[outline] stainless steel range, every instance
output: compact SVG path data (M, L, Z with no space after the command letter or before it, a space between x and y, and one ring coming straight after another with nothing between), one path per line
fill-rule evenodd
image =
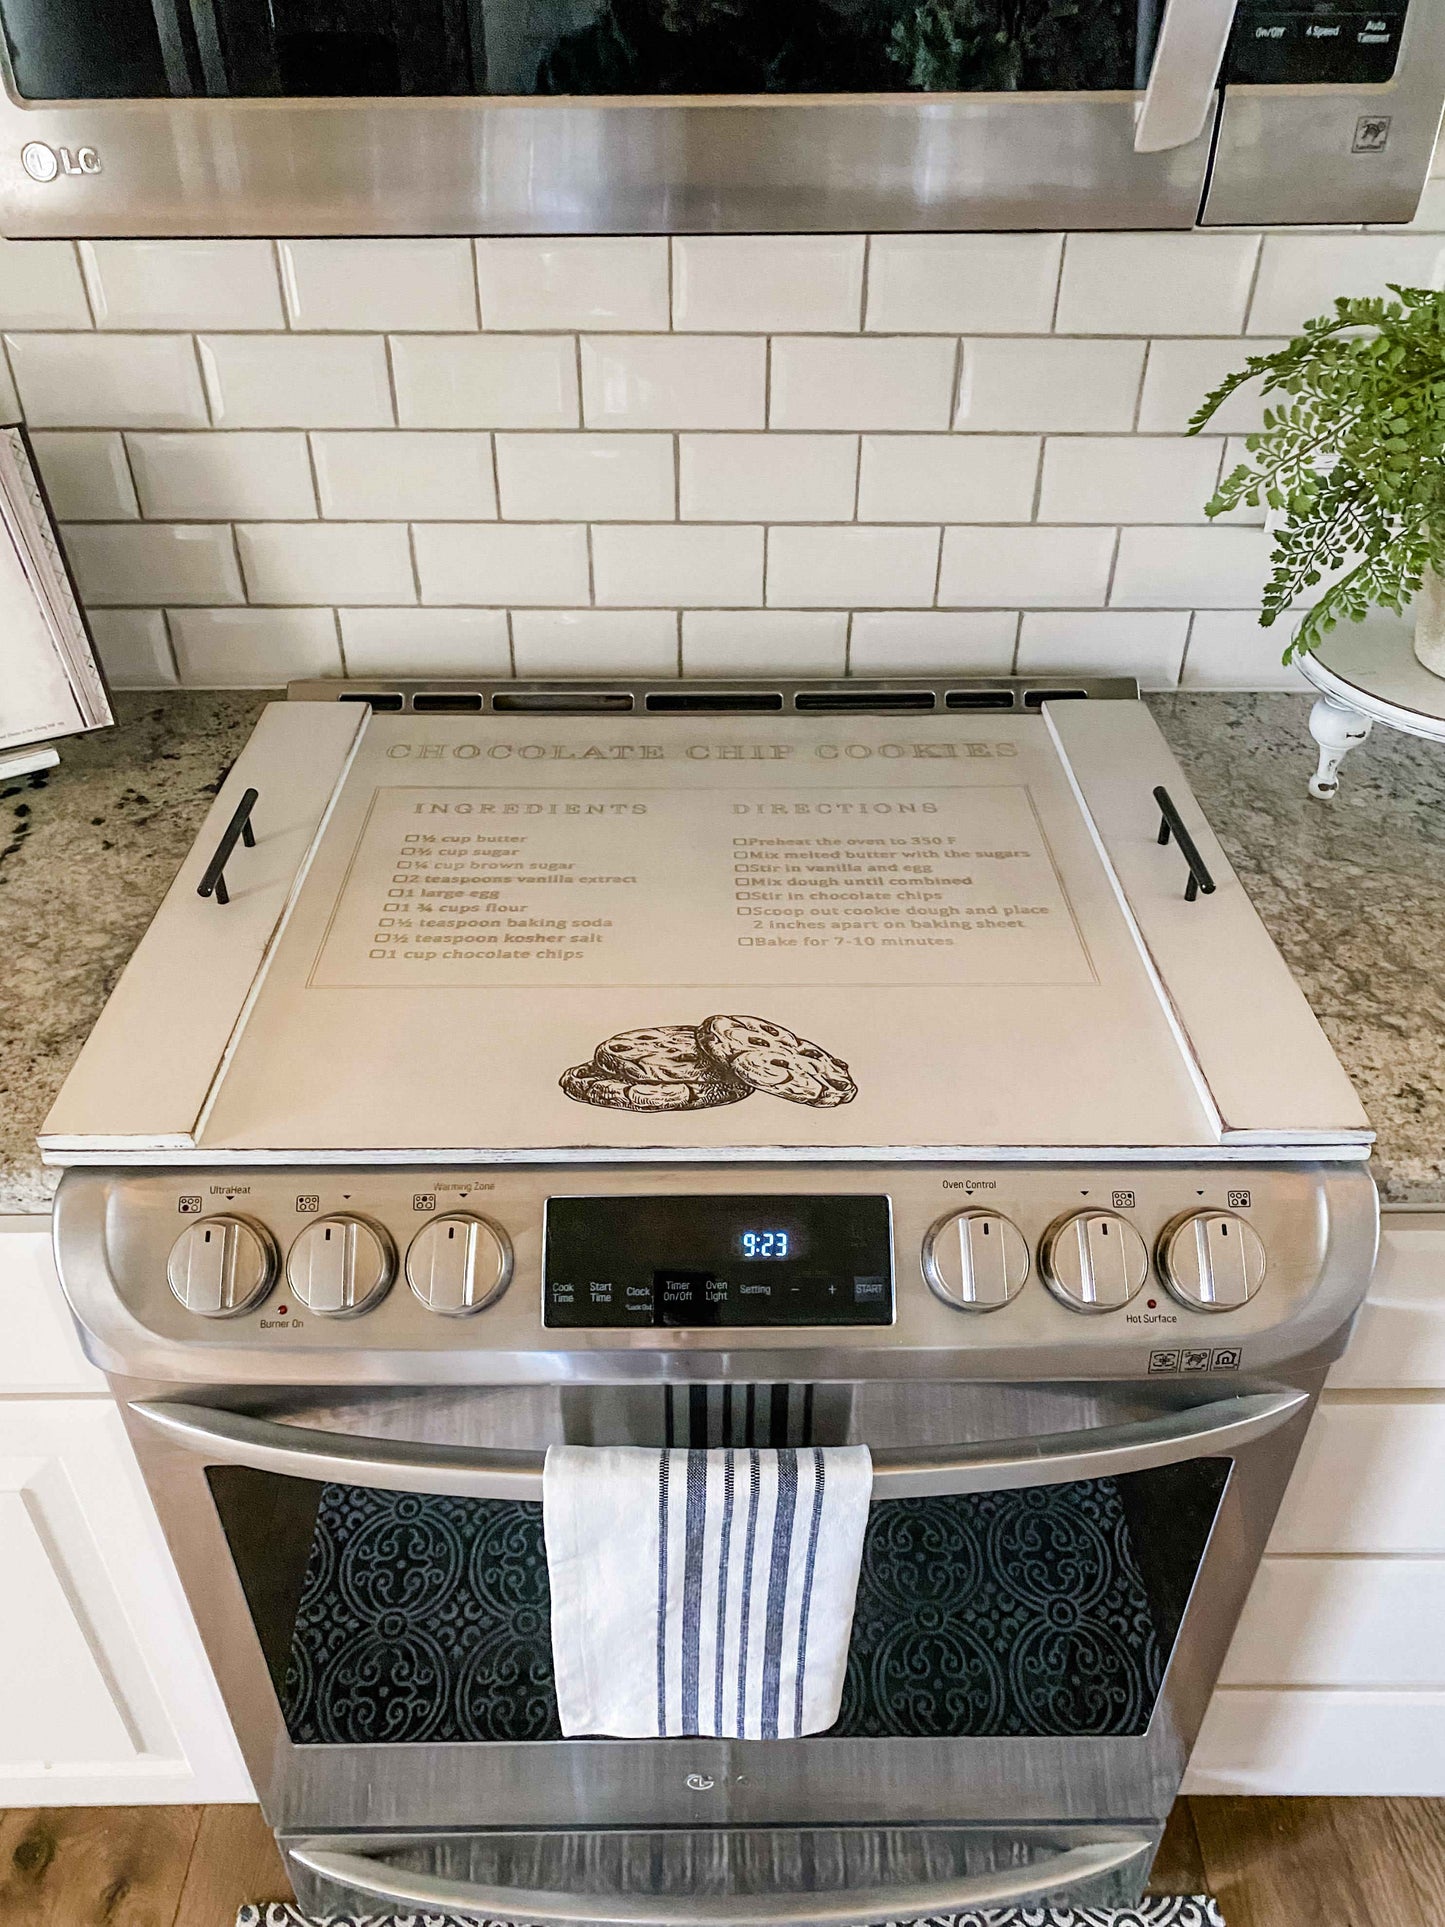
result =
M262 1799L308 1902L425 1906L550 1923L827 1923L913 1917L1043 1894L1118 1901L1140 1890L1329 1361L1340 1351L1372 1266L1378 1218L1361 1107L1131 685L947 684L301 686L266 711L45 1126L45 1154L66 1166L55 1218L61 1276L91 1356L109 1373ZM563 1740L556 1720L539 1497L548 1443L735 1444L868 1443L876 1478L842 1712L831 1733L798 1741Z

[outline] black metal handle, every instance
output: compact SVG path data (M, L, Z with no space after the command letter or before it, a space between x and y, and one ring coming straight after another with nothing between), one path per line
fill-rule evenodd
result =
M254 788L246 788L223 834L198 886L197 893L202 898L214 897L220 905L230 902L224 875L225 866L239 840L247 848L254 847L256 839L250 819L252 809L258 799L258 791Z
M1172 834L1188 864L1190 875L1184 893L1186 901L1194 901L1201 891L1206 895L1215 892L1216 885L1176 807L1164 786L1155 786L1152 794L1162 813L1157 841L1161 846L1169 843Z

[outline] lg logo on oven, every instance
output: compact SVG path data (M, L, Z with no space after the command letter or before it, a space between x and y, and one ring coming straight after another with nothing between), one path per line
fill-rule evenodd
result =
M20 159L26 173L38 183L48 183L61 176L96 176L103 171L99 155L93 147L82 146L73 150L64 146L53 148L44 142L30 141L22 148Z

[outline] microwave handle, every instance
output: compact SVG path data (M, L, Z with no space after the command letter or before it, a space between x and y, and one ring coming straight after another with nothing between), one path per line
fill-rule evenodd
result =
M1167 0L1143 103L1136 121L1134 146L1137 153L1154 153L1187 145L1198 137L1205 125L1235 13L1236 0Z
M1111 1426L944 1448L876 1448L873 1453L873 1500L946 1496L1048 1485L1132 1473L1203 1456L1227 1454L1268 1433L1309 1407L1310 1394L1295 1389L1238 1394ZM139 1422L211 1464L231 1464L286 1476L408 1492L536 1502L542 1499L544 1453L471 1448L340 1434L179 1400L140 1400L128 1408Z
M915 1919L985 1909L1011 1908L1067 1887L1135 1866L1153 1853L1153 1835L1081 1845L1024 1865L935 1881L852 1889L832 1895L813 1893L660 1894L532 1890L506 1885L461 1883L395 1867L355 1849L354 1835L343 1844L316 1840L287 1843L288 1856L316 1876L382 1901L384 1908L533 1923L538 1927L855 1927L859 1921Z

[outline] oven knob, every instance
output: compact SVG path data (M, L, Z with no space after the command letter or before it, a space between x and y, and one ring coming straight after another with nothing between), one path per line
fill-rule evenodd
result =
M1173 1298L1192 1311L1213 1312L1235 1309L1247 1303L1262 1283L1267 1266L1266 1250L1253 1227L1235 1214L1221 1211L1196 1210L1179 1215L1163 1228L1155 1255L1160 1276Z
M1126 1219L1106 1210L1081 1210L1057 1219L1045 1233L1039 1248L1040 1269L1048 1289L1071 1310L1087 1313L1104 1312L1125 1306L1143 1287L1149 1272L1149 1253L1142 1236Z
M486 1219L465 1213L436 1217L423 1226L412 1240L405 1258L406 1279L412 1292L428 1311L457 1317L483 1310L499 1297L510 1279L512 1248L504 1232Z
M183 1231L173 1246L167 1262L167 1279L173 1295L185 1309L200 1316L216 1318L234 1316L248 1311L263 1300L271 1288L277 1269L277 1249L270 1235L262 1226L240 1216L222 1214L198 1219Z
M350 1214L314 1219L295 1239L286 1258L286 1279L291 1292L312 1314L334 1317L352 1316L369 1310L387 1291L395 1273L395 1251L387 1232L367 1220Z
M1008 1218L987 1209L968 1209L945 1216L932 1227L924 1241L922 1258L925 1278L937 1296L953 1308L980 1311L994 1310L1011 1302L1022 1289L1030 1270L1029 1248L1021 1233Z

